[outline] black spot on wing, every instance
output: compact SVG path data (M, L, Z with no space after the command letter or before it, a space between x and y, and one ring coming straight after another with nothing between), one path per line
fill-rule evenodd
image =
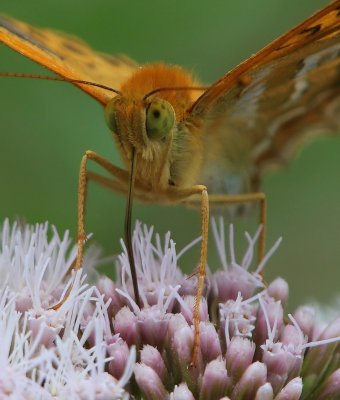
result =
M101 54L102 57L107 61L114 66L116 66L120 64L121 63L119 59L113 56L105 54Z
M313 35L317 33L321 30L321 24L317 24L317 25L305 29L300 32L300 35Z
M31 34L25 32L16 27L11 21L3 17L0 17L0 27L4 28L10 32L14 35L23 40L45 52L49 53L55 57L60 58L60 56L54 52L43 43L38 40L33 36L35 36L33 28Z
M77 44L70 41L65 41L62 43L64 48L65 48L73 53L80 55L84 55L85 54L84 51L81 46L78 46Z
M88 70L89 69L96 69L96 63L93 62L93 61L89 61L85 63L85 64Z
M292 44L290 43L286 43L288 44L284 44L278 47L273 51L278 52L284 49L286 49L290 47L291 47Z
M301 59L297 61L296 64L295 72L297 75L299 71L303 69L305 65L305 60L303 59Z
M100 53L101 57L114 66L119 66L123 64L126 65L133 67L136 67L136 63L128 57L124 55L119 55L113 56L109 54L104 53Z

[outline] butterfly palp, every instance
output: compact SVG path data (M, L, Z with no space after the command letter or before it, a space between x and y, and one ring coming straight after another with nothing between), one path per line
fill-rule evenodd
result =
M175 113L173 108L171 104L165 100L159 98L157 99L153 99L147 108L146 113L146 130L147 134L150 139L162 139L170 132L174 125L175 121Z

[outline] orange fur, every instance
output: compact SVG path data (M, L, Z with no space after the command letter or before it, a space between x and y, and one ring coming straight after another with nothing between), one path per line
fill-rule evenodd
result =
M198 85L191 74L179 66L171 66L161 63L157 63L155 64L147 64L138 69L127 81L123 83L120 89L125 96L134 100L140 100L147 94L153 90L160 88L173 87L194 87ZM175 111L177 121L182 120L186 111L193 102L197 99L199 92L195 91L181 90L170 90L168 91L162 91L156 94L156 96L162 98L171 103Z

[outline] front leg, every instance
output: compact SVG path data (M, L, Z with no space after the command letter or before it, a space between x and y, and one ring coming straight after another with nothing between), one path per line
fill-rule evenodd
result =
M117 180L110 180L98 174L94 174L96 178L93 179L104 186L108 186L118 192L126 193L129 174L128 172L116 166L105 159L103 157L92 151L86 151L82 158L80 165L78 188L78 203L77 208L78 212L77 229L77 241L78 245L76 261L71 265L74 270L78 270L81 268L83 261L84 247L87 237L85 231L85 220L86 202L88 182L92 177L92 173L88 171L87 166L88 161L91 160L101 166ZM51 308L55 310L59 309L68 297L72 289L72 284L62 300ZM110 181L110 185L105 184Z
M200 320L199 315L203 289L204 281L206 274L207 255L208 237L209 215L209 200L207 188L203 185L196 185L192 187L184 189L174 187L169 188L167 192L170 199L182 202L193 195L200 195L201 199L201 235L202 237L200 253L200 259L198 271L198 279L194 309L193 315L194 331L194 340L191 361L191 366L196 366L199 349L199 328Z
M89 172L87 168L87 164L90 159L101 166L108 172L115 177L117 181L116 183L117 189L120 188L122 189L117 191L123 191L125 188L129 178L129 173L111 163L95 152L91 151L86 151L82 158L80 165L78 188L78 201L77 210L78 214L77 225L78 225L77 232L77 244L78 242L77 257L75 267L77 271L81 266L83 261L84 245L86 240L85 225L85 219L86 203L88 182L90 177Z

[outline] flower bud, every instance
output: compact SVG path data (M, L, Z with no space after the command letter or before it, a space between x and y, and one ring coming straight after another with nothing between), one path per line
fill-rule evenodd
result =
M306 375L312 375L316 378L322 374L324 370L328 365L332 357L334 352L338 345L338 341L333 343L329 343L326 345L321 345L314 347L310 348L305 358L304 363L304 370L306 371ZM325 340L333 338L340 336L340 317L337 317L332 323L327 326L321 334L316 340Z
M269 384L268 382L263 385L257 390L256 395L254 400L273 400L274 398L274 394L273 389L270 383Z
M266 383L267 379L267 369L264 364L259 362L255 362L248 367L242 376L239 381L235 386L232 393L232 398L249 399L253 399L255 396L258 389Z
M340 369L337 369L323 382L318 390L317 389L316 395L318 400L337 399L339 398L340 390Z
M130 351L128 346L126 342L119 338L116 342L111 344L107 345L107 351L109 356L114 358L108 363L108 369L109 373L117 379L121 378L125 370Z
M299 400L301 396L302 392L302 387L303 387L302 383L302 379L299 377L297 377L288 382L288 383L277 395L274 400Z
M309 340L312 340L313 330L315 322L315 310L310 306L301 306L296 309L296 310L293 315L293 316L303 333L307 336Z
M126 306L120 309L115 318L113 324L115 333L119 333L122 339L126 341L128 345L138 344L139 340L139 331L137 323L137 318L135 314Z
M279 277L270 283L267 289L267 294L271 297L275 299L276 301L280 301L284 308L287 304L289 292L289 289L288 284L283 278Z
M164 384L168 383L167 382L167 380L168 372L166 366L162 357L158 349L150 345L144 345L142 350L141 351L141 363L142 363L148 366L154 370L158 375Z
M200 348L204 364L206 364L220 356L221 356L221 346L218 334L213 324L209 322L200 322Z
M170 399L173 400L195 400L193 395L189 389L186 383L181 383L180 385L176 386L173 392L172 394L171 392Z
M143 308L140 313L138 317L138 326L142 342L162 349L165 343L165 339L167 334L171 314L165 314L157 305L147 308Z
M150 367L141 363L135 364L134 373L137 384L143 393L145 398L152 400L167 399L169 395L164 386L160 378L154 370Z
M206 367L203 375L201 387L201 392L200 397L204 399L219 399L226 393L231 381L228 375L223 360L212 360Z
M283 324L283 312L282 305L278 302L274 302L270 298L266 301L264 301L264 306L259 308L254 335L254 340L257 345L262 345L266 340L269 336L267 321L272 329L276 323L276 329L273 336L270 340L274 341L277 339L281 328Z
M253 361L255 350L255 344L249 339L237 336L234 336L231 341L227 349L226 356L226 365L228 373L233 379L234 381L238 381L246 369L250 366Z
M99 290L100 293L104 295L104 299L103 299L105 303L110 299L111 301L108 308L108 312L109 318L113 318L116 314L123 306L124 305L122 300L116 290L116 283L106 276L102 276L98 281L97 285L96 285Z

